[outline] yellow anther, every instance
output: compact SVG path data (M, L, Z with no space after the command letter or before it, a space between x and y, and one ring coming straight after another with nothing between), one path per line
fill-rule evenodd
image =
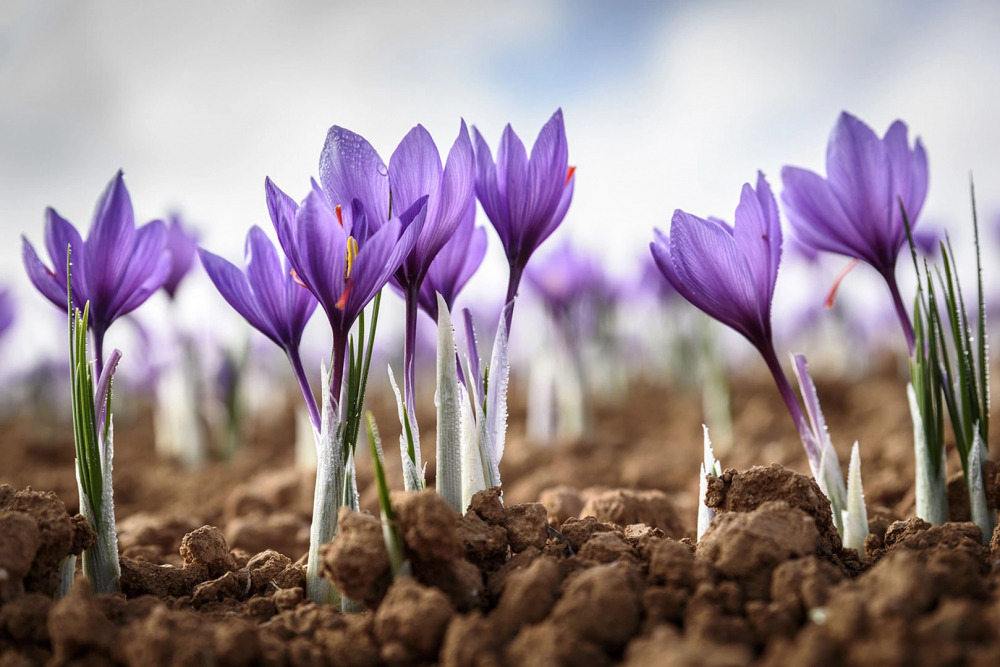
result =
M345 259L345 265L344 280L347 281L350 277L354 261L358 253L358 246L357 242L353 236L350 236L347 241L347 247Z

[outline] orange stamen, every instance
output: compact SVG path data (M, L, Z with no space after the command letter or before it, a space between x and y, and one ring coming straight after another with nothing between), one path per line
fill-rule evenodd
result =
M842 282L847 275L858 263L858 259L852 259L837 276L828 294L824 303L825 307L829 309L833 307L838 290Z
M353 282L348 282L345 287L345 289L334 306L339 310L343 310L346 304L347 299L350 293L353 286Z
M307 285L303 282L295 270L296 269L291 269L290 274L294 281L299 285L303 287L308 289Z
M339 223L342 228L344 227L342 212L342 208L339 203L335 208L336 215Z
M566 180L564 186L569 184L569 183L575 172L576 168L575 166L570 166L567 173Z

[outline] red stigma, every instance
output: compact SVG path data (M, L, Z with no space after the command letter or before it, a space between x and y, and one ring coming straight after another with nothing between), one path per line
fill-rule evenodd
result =
M852 259L837 276L827 296L824 303L825 308L829 309L834 306L836 295L842 282L847 275L858 263L858 259Z
M296 283L301 286L308 289L307 285L303 282L295 270L293 268L290 272L291 276Z
M343 292L334 306L339 310L343 310L346 304L347 299L350 293L353 286L353 282L348 282Z
M336 215L339 223L342 228L344 227L342 212L342 207L338 203L335 208Z
M568 169L566 179L564 185L568 185L573 176L577 167L571 165Z

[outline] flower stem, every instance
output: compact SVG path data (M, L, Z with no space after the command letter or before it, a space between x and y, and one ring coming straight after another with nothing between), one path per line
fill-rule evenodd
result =
M340 406L343 396L344 374L347 351L347 335L339 337L335 337L332 354L333 354L332 366L330 370L331 378L330 391L333 398L334 405L341 419L345 415L341 414Z
M504 306L507 310L505 324L508 336L509 338L513 312L513 305L508 306L516 297L524 268L517 263L511 261L510 266L508 288Z
M418 310L418 289L412 285L407 288L405 298L405 329L404 352L404 399L407 411L411 418L415 415L415 373L416 333Z
M105 331L103 328L95 328L92 331L93 336L94 350L96 365L95 379L100 377L103 370L104 362L103 347L104 343Z
M915 350L915 340L913 327L904 303L900 294L897 282L893 271L889 271L883 274L889 288L895 310L906 338L910 357L912 358Z
M315 430L319 431L321 427L321 422L318 408L306 374L304 370L299 352L297 348L285 350L292 368L309 412L310 420Z
M821 456L805 416L795 396L794 391L781 367L772 345L759 349L774 379L780 394L788 409L798 431L811 466L815 470L819 470L820 466Z

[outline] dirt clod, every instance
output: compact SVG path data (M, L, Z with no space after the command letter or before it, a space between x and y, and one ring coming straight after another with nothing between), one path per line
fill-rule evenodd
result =
M616 524L623 527L632 524L641 524L660 529L667 536L679 539L685 535L684 526L670 498L662 491L639 491L624 489L614 489L589 497L579 516L594 516L598 521Z
M206 525L184 536L180 546L179 552L186 565L195 564L203 564L207 566L211 576L220 577L226 573L236 569L236 564L230 552L228 544L222 532L216 527Z
M350 598L359 602L369 609L376 609L391 584L390 564L386 549L380 521L369 514L341 508L338 522L338 536L330 543L320 548L321 574L330 579L339 590Z
M545 546L548 538L548 524L545 506L540 503L522 503L507 507L503 523L511 550L516 553L531 547L540 549Z
M450 619L454 613L454 609L446 596L438 589L424 586L411 578L402 578L393 583L374 616L374 633L381 646L380 656L389 665L410 665L433 661L437 655Z
M457 527L459 516L455 511L439 494L432 490L413 493L393 494L393 503L400 529L407 548L415 559L426 562L436 562L449 561L459 557L462 552L462 545L459 539Z

